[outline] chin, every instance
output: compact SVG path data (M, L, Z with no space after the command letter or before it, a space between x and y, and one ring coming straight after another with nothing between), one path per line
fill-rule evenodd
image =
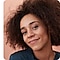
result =
M41 48L37 47L33 47L32 50L35 51L41 50Z
M43 46L35 46L31 48L33 49L31 50L36 51L41 51L43 48Z

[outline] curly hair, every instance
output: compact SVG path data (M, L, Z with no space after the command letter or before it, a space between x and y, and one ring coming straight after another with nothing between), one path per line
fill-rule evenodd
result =
M7 44L9 42L12 47L13 47L14 49L17 44L19 48L21 45L22 49L23 47L27 48L28 47L25 42L24 43L23 37L21 33L20 26L20 22L21 20L24 16L25 15L30 13L35 15L39 17L43 22L46 26L47 28L48 26L48 30L50 34L51 38L51 44L54 45L60 45L60 3L56 0L55 1L53 0L48 1L50 0L27 0L23 2L23 5L19 5L19 6L16 12L12 18L10 18L6 26L7 26L6 32L7 36Z

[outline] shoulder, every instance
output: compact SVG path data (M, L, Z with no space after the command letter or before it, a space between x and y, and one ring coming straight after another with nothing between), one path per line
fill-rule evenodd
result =
M60 52L56 52L55 59L55 60L60 59Z
M18 51L10 55L10 59L8 60L23 60L28 57L31 56L32 53L30 49L26 49L24 50Z
M59 56L60 58L60 52L56 52L56 56Z
M26 49L24 50L18 51L12 54L13 55L20 55L23 54L21 55L28 53L32 52L31 51L31 49Z

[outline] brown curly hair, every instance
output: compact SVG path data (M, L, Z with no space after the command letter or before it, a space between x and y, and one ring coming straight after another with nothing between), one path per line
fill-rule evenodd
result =
M35 15L39 17L44 23L46 26L47 28L48 26L48 31L50 32L51 40L52 45L60 45L60 3L56 0L49 0L51 1L47 0L28 0L24 1L23 5L20 5L17 10L15 14L12 18L10 18L6 26L7 26L6 32L7 36L7 44L9 42L12 47L13 47L14 49L17 44L19 48L21 45L22 48L25 47L27 48L28 47L25 42L24 43L23 37L21 33L20 26L20 22L23 16L30 13Z

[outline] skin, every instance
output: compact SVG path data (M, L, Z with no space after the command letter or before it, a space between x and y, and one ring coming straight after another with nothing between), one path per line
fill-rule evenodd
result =
M38 59L42 60L46 59L47 60L53 60L54 59L54 55L55 55L51 48L51 43L49 33L48 34L47 29L41 20L42 19L40 19L34 15L32 14L28 14L26 15L22 18L20 22L20 26L21 32L23 35L24 42L32 49L34 54Z

